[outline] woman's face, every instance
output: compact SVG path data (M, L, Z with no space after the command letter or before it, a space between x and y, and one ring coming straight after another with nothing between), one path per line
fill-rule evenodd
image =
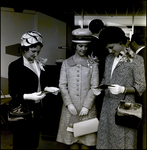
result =
M111 43L113 44L108 44L106 45L106 49L108 49L109 53L113 53L115 55L113 56L118 56L121 50L122 52L123 48L123 44L117 43Z
M31 47L33 48L30 47L28 51L25 51L24 56L28 61L33 61L39 54L41 50L41 46L39 45L35 46L37 47Z
M80 56L85 56L86 53L88 49L88 44L77 44L76 47L76 53Z

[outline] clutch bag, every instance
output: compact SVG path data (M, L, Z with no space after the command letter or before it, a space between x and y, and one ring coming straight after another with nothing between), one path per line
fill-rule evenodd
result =
M125 127L136 128L136 130L139 126L141 122L142 118L142 105L138 103L132 102L121 100L119 105L116 110L115 119L115 123L118 125L127 126Z
M16 121L31 117L32 117L32 115L31 111L26 108L22 107L22 105L18 105L20 106L13 108L9 111L8 112L8 121Z
M98 130L99 120L96 118L92 119L91 119L84 121L83 121L76 123L73 124L73 129L74 137L77 137L92 133L99 131Z

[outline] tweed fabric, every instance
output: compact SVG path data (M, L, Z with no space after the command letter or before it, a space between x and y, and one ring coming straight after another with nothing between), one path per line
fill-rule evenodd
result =
M137 130L126 127L120 126L115 124L115 115L116 109L121 99L124 99L124 94L113 95L108 89L106 89L100 118L100 122L97 134L97 143L96 148L99 149L133 149L137 148ZM144 67L144 61L142 57L137 55L135 59L134 57L132 64L131 62L119 62L115 68L113 72L112 77L110 77L114 56L115 55L111 54L107 56L106 61L104 77L102 81L103 84L116 84L127 87L135 87L136 90L139 96L140 95L141 96L143 92L144 92L146 87ZM128 100L134 102L135 100L135 94L126 94L125 100Z
M96 145L96 133L89 134L84 136L78 137L75 138L71 132L66 131L70 120L71 115L69 111L68 110L67 105L72 104L73 104L78 112L83 108L81 107L85 107L89 109L89 112L87 116L82 117L82 120L87 120L87 118L91 119L96 117L97 112L96 111L96 107L94 101L96 96L94 94L92 90L92 89L97 87L98 85L98 67L96 63L93 64L91 68L87 66L87 60L85 60L85 63L79 64L75 64L72 57L70 57L70 58L64 61L62 65L60 76L59 85L63 101L63 103L60 121L58 133L57 137L57 141L65 144L70 145L76 142L79 142L84 144L88 146L92 146Z

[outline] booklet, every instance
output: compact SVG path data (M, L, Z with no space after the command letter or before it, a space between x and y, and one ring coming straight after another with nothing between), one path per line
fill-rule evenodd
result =
M107 89L108 87L109 86L114 87L114 86L107 84L101 84L101 86L100 84L98 88L103 89Z

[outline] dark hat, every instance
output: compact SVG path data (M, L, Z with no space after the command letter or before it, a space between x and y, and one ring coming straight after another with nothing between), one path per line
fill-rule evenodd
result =
M74 37L72 41L72 42L77 43L90 43L91 41L91 35L92 35L91 31L87 28L84 29L82 28L78 29L76 29L72 31L72 34Z

